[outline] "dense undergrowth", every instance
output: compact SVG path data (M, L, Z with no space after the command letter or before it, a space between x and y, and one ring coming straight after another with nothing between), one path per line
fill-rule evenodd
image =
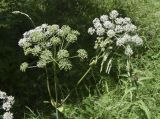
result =
M60 96L63 100L70 92L70 90L75 89L64 104L58 108L61 115L61 119L134 119L160 119L160 67L160 52L159 54L160 46L160 4L159 0L127 0L123 1L117 0L96 0L68 1L67 0L57 1L56 5L52 8L48 5L55 2L43 0L37 6L33 7L35 1L28 1L28 3L24 5L18 4L20 9L21 10L29 14L33 19L37 25L41 24L45 22L50 24L54 23L63 24L68 24L74 28L79 30L81 34L79 42L79 47L85 48L91 55L94 55L93 46L94 41L87 33L87 29L91 24L91 20L96 17L98 17L102 14L105 14L114 9L118 10L122 15L130 17L133 21L140 29L140 33L143 37L144 43L143 48L137 50L141 51L132 58L133 76L129 77L126 75L124 61L119 60L115 61L118 65L115 65L111 70L110 76L104 73L100 75L98 65L94 69L81 83L81 85L77 87L75 86L79 78L85 71L86 65L80 64L82 68L72 70L67 74L64 73L60 74L61 79L66 78L60 82L59 88L61 91ZM3 76L5 77L1 82L5 84L2 88L7 90L16 96L18 101L15 110L15 114L18 118L31 119L55 119L55 110L47 102L43 103L44 100L49 100L48 94L46 88L44 78L44 74L40 75L38 79L37 78L41 71L38 70L34 76L32 72L28 71L27 74L21 74L19 71L12 74L14 76L21 82L16 86L17 90L13 87L18 83L12 80L13 85L9 84L8 90L5 82L11 77ZM20 16L15 16L9 15L8 23L1 24L1 28L14 30L11 28L23 23L25 19ZM16 69L23 59L24 58L14 53L10 53L14 56L19 56L18 61L14 60L11 62L16 64L18 66L12 66L12 70ZM25 23L24 26L19 25L19 28L21 33L29 29L27 24L31 23ZM19 114L16 108L25 107L24 105L28 106L25 110L25 114ZM4 14L13 10L0 9L2 14ZM21 37L20 33L17 35L14 31L13 34L18 36L12 39L16 39ZM5 68L4 64L0 63L8 73L12 72ZM23 20L17 21L11 22L14 18ZM23 81L15 75L19 73ZM3 48L7 51L10 52L11 48ZM24 88L24 92L17 91ZM34 89L30 97L30 90ZM1 79L4 74L1 70ZM23 54L18 48L18 53ZM38 98L33 103L34 97ZM13 44L18 45L16 40ZM10 8L9 4L4 6ZM14 10L20 10L16 8L11 8ZM29 79L29 78L33 79L27 83ZM29 96L29 98L25 98L25 96ZM63 2L64 7L61 6ZM51 82L52 85L55 82ZM35 84L32 87L31 84Z

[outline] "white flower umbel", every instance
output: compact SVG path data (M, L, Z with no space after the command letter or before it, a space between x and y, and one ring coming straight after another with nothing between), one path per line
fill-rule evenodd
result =
M110 21L106 21L103 23L104 27L104 28L109 29L113 29L114 28L114 24Z
M131 56L133 55L133 48L131 47L139 46L143 45L143 41L141 37L137 35L138 33L138 27L132 23L131 19L128 17L121 17L121 16L115 9L108 14L103 15L98 18L95 18L92 23L93 23L93 27L92 25L88 30L88 33L91 35L96 35L97 37L96 41L95 42L94 49L96 49L99 57L101 57L96 59L98 59L102 58L107 55L103 55L106 54L108 55L112 53L124 53L125 55L130 57ZM104 60L102 61L103 63L101 64L104 64L104 61L111 61L109 58L108 60ZM122 51L125 49L125 51L123 52ZM121 49L123 50L118 50Z
M116 33L122 33L124 30L124 28L120 25L116 25L115 30Z
M105 32L105 29L102 27L98 27L96 30L97 35L99 36L103 36Z
M129 42L127 43L131 42L131 36L128 34L124 34L123 38L125 39L125 42Z
M5 102L4 104L3 102L2 108L7 111L9 111L12 107L11 103L9 102Z
M95 18L92 23L94 24L100 22L99 18Z
M108 15L102 15L100 18L101 21L104 22L108 20Z
M53 61L58 66L60 70L70 70L72 67L71 60L70 62L70 57L68 49L70 45L71 45L77 41L79 35L80 35L78 31L72 29L67 25L63 25L62 27L58 27L60 26L55 24L53 25L43 24L40 26L38 26L34 29L32 29L28 31L23 34L23 38L18 42L19 46L23 48L25 56L26 55L33 55L34 58L35 56L36 62L31 64L33 64L34 65L28 64L30 63L25 62L21 64L20 69L21 71L25 72L27 68L34 68L32 67L45 68L49 63L53 64ZM95 28L90 28L88 31L88 33L92 34L96 32L100 35L102 35L106 32L105 31L103 28L99 28L102 27L102 26L99 19L96 19L93 21L98 30L93 29ZM61 62L65 61L64 62L64 63Z
M63 70L64 69L66 71L71 70L72 66L72 65L70 61L71 60L69 60L65 58L66 59L62 59L58 62L60 63L58 64L60 69Z
M87 54L86 50L82 49L80 49L76 52L78 53L78 57L82 59L82 60L88 58L88 54Z
M3 119L13 119L13 113L9 112L5 112L3 115Z
M123 28L125 31L126 32L134 32L138 29L137 28L135 25L131 24L125 24L127 25L123 26Z
M125 19L124 19L121 17L117 18L116 17L115 22L116 24L121 25L125 23Z
M124 20L124 24L131 24L131 19L129 17L125 17Z
M88 33L91 35L93 35L95 31L96 30L92 27L91 26L88 30Z
M141 39L138 35L134 35L132 38L132 42L136 43L138 45L143 45L143 42L142 37Z
M117 18L119 14L118 11L114 10L110 12L110 18L113 19Z
M118 38L116 42L116 46L123 46L125 44L126 40L123 38Z
M0 91L0 98L2 102L2 105L0 105L0 109L3 109L4 111L4 113L2 117L4 118L2 119L13 119L13 113L10 112L11 109L15 101L13 96L6 96L8 95L4 92Z
M69 56L69 52L66 50L59 50L57 54L57 57L59 60L64 58L68 58Z
M93 27L91 27L88 29L88 33L91 35L92 35L96 34L98 38L100 36L104 38L99 42L101 42L103 43L100 43L104 45L103 41L106 39L107 39L111 40L110 45L113 45L118 47L125 46L132 44L135 44L133 45L138 46L143 45L143 41L137 34L137 26L133 25L130 18L128 17L123 18L120 16L119 18L119 13L115 10L112 11L108 14L110 15L103 15L99 17L101 18L95 18L93 21ZM94 48L97 49L98 47L101 48L103 48L99 46L101 45L97 45L97 44L99 41L96 41L95 44ZM103 51L107 50L106 48L110 47L107 43L106 45L108 46L103 47L104 48L100 50Z
M6 100L8 101L6 102L8 102L12 105L13 105L15 101L13 96L8 96Z
M27 62L25 62L21 64L20 69L22 72L25 72L29 65Z
M0 99L6 99L7 98L7 94L4 92L0 91Z
M131 56L133 53L133 51L131 47L129 46L131 45L127 45L127 47L125 49L125 53L127 56Z
M111 38L115 36L115 31L112 30L108 30L107 33L108 37Z

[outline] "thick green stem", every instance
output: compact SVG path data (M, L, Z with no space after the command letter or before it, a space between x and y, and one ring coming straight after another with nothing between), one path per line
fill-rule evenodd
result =
M99 52L99 53L95 58L95 60L92 60L90 64L90 66L83 76L81 77L77 84L78 86L81 82L87 75L91 70L93 65L96 65L98 61L101 57L101 52Z
M59 119L58 111L57 107L58 109L58 96L57 85L58 81L57 83L58 78L57 77L56 64L57 63L53 62L53 66L54 70L53 68L54 72L54 80L55 84L54 82L55 86L54 84L55 90L55 95L56 101L55 99L56 103L55 105L56 111L56 119ZM56 57L56 45L54 48L54 60Z
M48 75L47 67L45 67L47 80L46 84L47 82L47 87L50 99L52 106L55 106L55 102L51 93L50 86L49 82Z
M77 85L81 84L80 83L90 71L91 71L92 67L90 67L81 78L78 82Z
M127 59L127 72L129 77L131 77L131 66L130 55Z
M64 48L65 49L67 49L69 45L69 42L67 42Z

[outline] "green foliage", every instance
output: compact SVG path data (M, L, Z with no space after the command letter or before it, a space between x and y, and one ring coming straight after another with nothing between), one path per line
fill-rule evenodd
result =
M118 57L110 62L112 62L112 68L109 76L99 73L100 64L92 69L89 76L82 83L70 96L65 104L61 106L61 113L70 119L93 119L91 118L104 119L156 119L160 119L160 81L159 77L160 73L159 69L160 67L160 52L159 54L160 46L159 35L160 21L159 17L160 15L160 4L159 0L1 0L0 3L0 57L0 68L1 66L0 75L0 84L2 84L0 88L4 89L16 96L16 102L15 113L16 118L22 118L24 111L24 105L28 105L35 110L38 108L46 111L42 102L44 100L49 100L47 93L45 83L44 81L45 77L41 70L37 70L37 72L27 71L26 74L20 72L18 67L22 60L26 60L30 62L34 61L34 58L30 58L24 59L24 56L17 44L18 40L23 36L21 34L33 27L32 23L25 16L18 14L13 14L10 12L18 10L29 14L37 26L43 23L53 24L54 23L62 25L63 24L67 24L73 28L78 30L81 34L77 43L81 50L81 46L89 51L89 58L95 55L95 53L92 48L95 40L87 34L88 27L91 26L91 20L96 17L102 14L105 14L114 9L120 12L121 16L127 16L133 19L133 23L140 29L140 36L143 36L144 42L143 48L137 48L133 50L137 52L140 51L140 53L133 56L132 60L133 76L129 79L126 73L126 62ZM77 61L74 61L75 67L72 67L76 70L71 70L68 74L60 73L59 75L62 80L60 82L60 100L65 98L76 83L78 78L82 75L87 66L81 64ZM36 113L29 112L32 114L27 115L24 119L50 119L52 116L47 117L40 113ZM55 36L52 40L53 45L58 45L61 43ZM72 39L71 42L76 40L74 36L70 34L67 39ZM79 52L78 56L83 58L85 53ZM35 55L39 52L39 48L36 47L34 51ZM33 34L38 37L42 34ZM43 53L42 57L48 58ZM24 65L23 69L24 71L27 65ZM53 109L47 109L48 113ZM70 51L75 48L73 45ZM43 114L46 115L51 115L53 114ZM111 66L109 62L108 67ZM54 81L50 83L53 85ZM51 78L54 75L50 75Z
M124 80L126 79L123 75L121 84L117 84L113 89L110 88L114 85L108 80L104 82L108 82L105 87L105 88L110 90L108 91L106 90L100 97L98 96L90 96L83 100L82 103L74 105L65 105L64 108L64 114L69 118L77 119L81 118L88 119L86 118L106 119L108 118L113 119L134 119L132 118L141 119L156 119L156 115L158 114L159 110L159 105L156 104L156 102L159 102L159 98L158 101L156 95L152 96L150 92L147 94L145 90L147 89L149 91L153 90L153 88L151 89L145 85L151 83L153 79L153 77L145 77L145 72L141 75L139 71L139 77L137 82L137 85L131 83L129 80ZM144 77L141 76L144 74Z

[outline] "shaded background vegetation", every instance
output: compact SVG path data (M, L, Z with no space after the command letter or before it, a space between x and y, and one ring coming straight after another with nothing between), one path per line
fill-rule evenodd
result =
M0 89L5 91L12 95L14 95L16 99L15 111L15 115L21 119L26 111L25 105L29 107L34 110L42 110L43 112L50 113L51 107L47 104L42 102L49 99L48 94L46 88L45 75L42 70L38 70L36 69L30 70L25 73L20 72L19 65L25 60L22 49L17 45L18 42L24 32L34 27L29 20L22 15L18 15L12 14L12 11L21 11L27 13L34 21L36 26L40 25L44 23L51 24L57 24L61 25L65 24L69 25L73 28L78 30L81 34L79 40L78 47L85 48L89 53L91 58L94 54L94 50L92 49L94 41L87 33L87 29L91 24L92 19L108 12L113 9L118 10L123 16L127 16L132 18L135 24L139 26L140 30L140 34L144 36L145 44L141 51L139 56L135 56L134 61L134 67L140 71L149 72L148 74L155 80L153 81L147 80L144 84L148 86L142 88L142 94L140 93L139 95L147 95L147 88L149 92L148 96L156 97L160 92L159 93L160 81L158 81L160 73L158 70L159 66L159 46L160 10L160 2L157 0L86 0L1 0L0 3ZM110 76L106 76L105 74L100 75L95 67L94 73L95 79L90 76L87 77L83 84L87 84L81 86L77 89L78 93L75 93L69 98L68 103L77 104L81 104L81 100L89 95L94 95L91 100L98 100L93 97L102 95L102 100L98 101L101 105L105 105L107 106L109 102L103 103L104 98L107 94L101 95L106 92L106 90L104 85L106 81L110 84L109 88L112 89L116 88L117 81L115 80L116 76L113 70ZM80 62L75 62L76 66L74 66L72 71L65 74L63 71L60 75L61 79L59 88L62 90L61 97L65 96L67 93L66 89L70 90L74 87L79 78L83 73L87 67L87 63L84 65L78 63ZM76 118L82 119L87 119L95 114L89 111L80 107L80 112L75 112L76 113L81 113L83 114ZM94 111L98 111L99 109L104 110L103 108L98 107L94 110L92 106L88 108L90 108ZM116 95L121 96L117 91L115 95L114 93L110 98L111 100ZM74 112L76 110L72 110L78 107L71 106L72 109L68 107L67 108ZM82 67L78 69L76 65L80 65ZM154 101L160 101L157 97ZM114 111L112 115L117 115ZM114 117L105 117L109 118L114 119ZM157 110L151 110L159 113ZM89 97L89 101L87 103L91 103ZM102 118L106 116L102 114ZM32 60L30 57L28 60ZM157 95L154 95L156 91ZM84 103L86 106L86 101ZM119 100L119 97L116 98Z

